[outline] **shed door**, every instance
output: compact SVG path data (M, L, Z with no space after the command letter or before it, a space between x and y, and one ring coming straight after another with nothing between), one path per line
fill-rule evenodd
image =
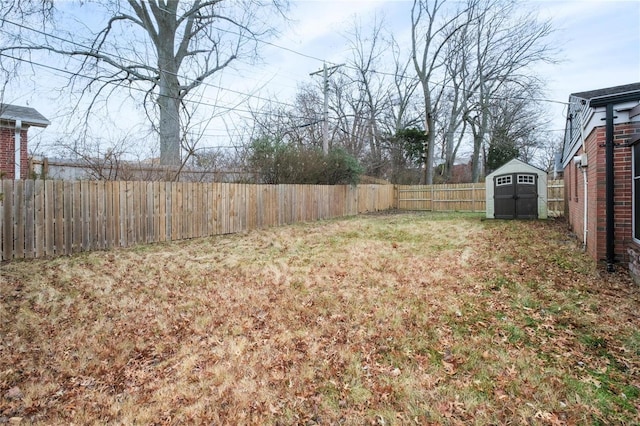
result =
M500 219L537 219L538 215L538 206L537 180L538 176L535 174L516 173L496 176L494 180L494 217Z

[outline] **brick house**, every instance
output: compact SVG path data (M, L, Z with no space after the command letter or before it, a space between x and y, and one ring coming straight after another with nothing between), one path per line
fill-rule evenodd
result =
M4 104L0 104L0 174L2 179L23 179L27 178L28 170L28 152L27 148L29 127L47 127L50 123L46 118L33 108Z
M640 278L640 168L640 82L626 85L570 94L561 165L564 171L565 213L569 226L583 244L588 254L597 261L605 261L608 271L613 271L616 263L626 264L634 276Z

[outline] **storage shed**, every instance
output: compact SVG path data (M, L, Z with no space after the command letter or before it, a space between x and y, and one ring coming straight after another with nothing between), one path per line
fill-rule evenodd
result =
M500 219L547 219L547 173L518 159L513 159L486 177L486 217Z

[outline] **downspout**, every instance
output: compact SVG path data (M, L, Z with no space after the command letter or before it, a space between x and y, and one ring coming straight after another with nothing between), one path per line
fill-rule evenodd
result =
M21 141L22 121L19 119L17 119L15 125L15 142L14 146L15 150L15 163L14 176L14 180L21 180Z
M608 272L614 272L615 255L614 250L614 166L613 162L614 158L614 126L613 103L607 103L606 108L606 130L605 151L606 173L606 260Z
M584 225L583 234L583 250L587 251L586 250L587 245L588 221L588 189L587 170L586 166L581 165L580 167L583 173L584 191L584 216L583 221Z

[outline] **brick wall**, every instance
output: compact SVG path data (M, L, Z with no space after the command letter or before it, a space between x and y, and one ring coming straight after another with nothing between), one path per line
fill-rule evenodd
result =
M627 251L627 247L633 241L632 236L633 188L632 183L632 147L622 146L627 143L631 135L634 131L633 124L629 123L615 126L614 131L614 142L616 146L614 149L614 216L615 220L614 227L614 247L616 260L628 263L629 259ZM606 239L606 233L603 232L603 239ZM603 249L606 254L606 245L603 245ZM605 147L602 148L604 154Z
M606 140L606 126L595 128L591 135L593 136L588 142L588 150L592 157L590 162L589 185L590 198L589 209L589 219L592 224L590 231L592 238L589 254L595 259L599 261L606 259L606 155L606 150L605 146Z
M569 225L580 241L584 242L584 205L588 203L587 222L586 249L592 258L599 259L598 248L598 229L600 225L598 221L598 197L596 188L600 183L598 177L598 168L602 166L604 159L599 158L600 153L597 147L598 141L605 137L604 128L596 128L586 137L587 168L580 168L571 161L565 170L565 184L567 193L568 217ZM584 192L584 181L585 171L587 176L588 187L586 199ZM582 155L584 151L581 147L576 155Z
M588 160L587 174L588 186L587 201L584 196L584 183L582 171L571 162L565 170L565 190L567 194L568 220L569 226L579 239L583 242L584 202L588 203L586 250L591 257L598 261L605 259L606 255L606 158L605 154L606 128L602 126L593 130L586 138L586 145ZM614 142L616 146L614 150L614 214L615 218L614 239L614 249L617 262L627 263L631 260L640 258L640 246L633 241L632 234L633 191L632 186L632 148L624 146L634 134L640 133L640 123L615 124L614 133ZM638 254L630 257L630 250L637 250ZM581 148L577 155L583 154Z
M2 126L0 129L0 171L5 179L15 179L15 127ZM28 172L27 128L24 125L21 134L21 178L26 180Z
M583 234L583 230L584 222L583 218L584 198L582 194L583 189L583 175L581 170L571 161L564 172L565 189L567 194L566 201L568 208L567 220L571 229L576 235L579 240L584 243ZM581 155L583 151L580 149L576 155Z

